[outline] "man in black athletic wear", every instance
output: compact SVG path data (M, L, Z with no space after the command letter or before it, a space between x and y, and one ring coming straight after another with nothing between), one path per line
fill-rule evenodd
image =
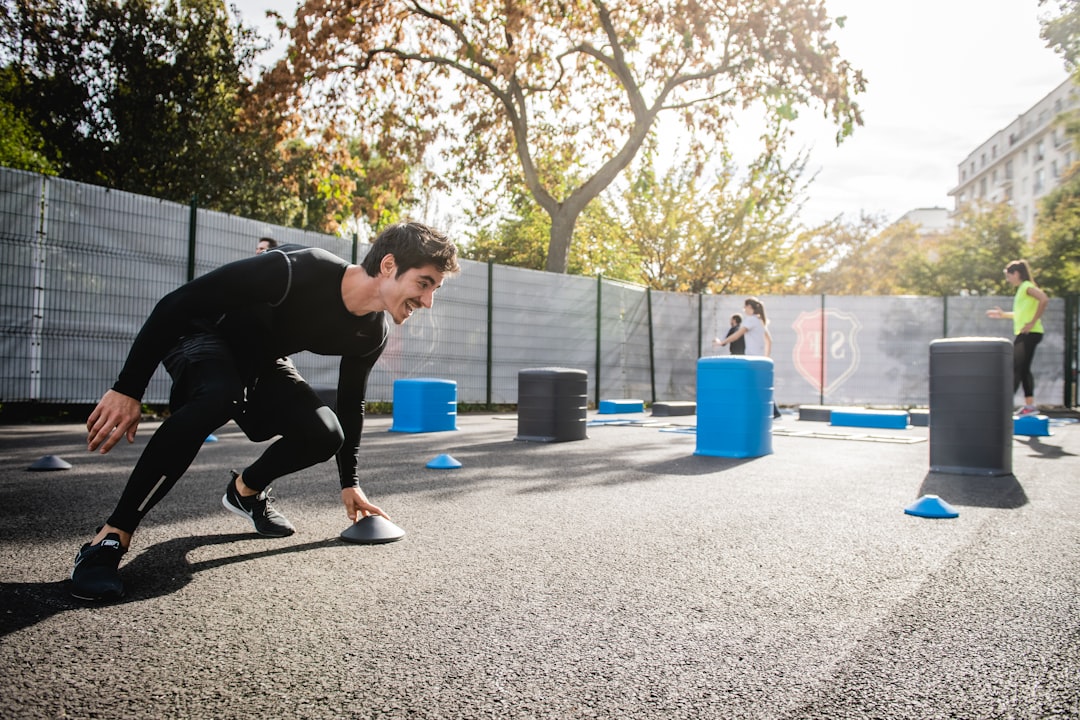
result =
M180 287L160 300L136 338L115 384L102 398L87 420L89 451L109 452L123 437L133 443L140 417L140 400L158 364L163 363L173 379L170 401L171 414L152 436L134 467L116 508L92 540L79 550L71 576L73 596L89 600L119 599L124 594L118 566L140 521L182 476L211 432L231 419L255 442L280 437L241 473L231 473L222 502L227 509L250 520L256 533L275 538L293 534L293 525L274 507L270 484L276 479L336 456L343 504L350 520L385 512L369 502L359 485L358 458L367 381L371 369L385 347L388 331L386 316L401 325L420 307L429 308L444 278L459 272L456 247L442 234L417 222L392 226L379 235L360 266L352 265L322 249L285 245L221 267ZM313 391L286 358L301 350L340 357L336 414Z

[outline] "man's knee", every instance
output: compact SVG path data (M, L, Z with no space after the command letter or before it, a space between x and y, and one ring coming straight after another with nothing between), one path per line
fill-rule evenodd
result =
M321 406L315 412L317 420L316 424L317 430L316 437L311 438L313 451L317 451L324 460L334 456L341 447L344 441L344 433L336 415L329 407Z

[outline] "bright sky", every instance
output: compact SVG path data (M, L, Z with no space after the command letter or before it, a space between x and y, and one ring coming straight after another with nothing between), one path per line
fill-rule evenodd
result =
M805 111L793 146L810 150L807 173L818 173L810 187L802 218L807 226L842 215L854 221L861 212L884 215L891 222L915 207L954 207L948 192L957 182L957 167L976 147L1036 103L1068 77L1063 61L1039 39L1039 0L908 0L898 3L875 0L825 0L832 16L847 16L845 27L836 34L842 56L863 71L868 81L867 91L858 97L865 123L839 147L834 146L835 128L817 120L821 113ZM268 0L234 0L248 23L261 24L264 8L275 4L288 19L293 2Z
M805 210L805 222L827 220L841 213L853 220L862 211L884 214L890 222L914 208L939 206L953 209L953 199L946 194L958 182L957 166L981 143L1010 123L1069 77L1061 57L1046 47L1040 37L1038 0L906 0L900 3L865 0L825 0L831 15L848 17L837 37L842 55L863 71L868 80L867 90L859 99L865 123L837 149L831 127L800 134L799 142L812 151L808 169L818 171Z

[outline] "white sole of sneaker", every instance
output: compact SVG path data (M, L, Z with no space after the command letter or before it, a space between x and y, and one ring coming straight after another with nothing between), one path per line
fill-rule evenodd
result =
M295 533L291 532L285 534L268 534L259 531L254 519L248 514L232 505L228 501L227 495L222 495L222 503L223 507L233 513L251 522L254 532L259 535L265 537L287 537Z

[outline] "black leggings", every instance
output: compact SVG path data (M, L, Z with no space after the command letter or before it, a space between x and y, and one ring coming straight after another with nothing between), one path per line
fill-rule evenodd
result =
M1014 340L1014 361L1013 366L1014 378L1014 394L1022 384L1025 397L1034 397L1034 380L1031 368L1036 348L1043 337L1042 333L1018 334Z
M233 418L251 440L259 442L281 435L265 452L242 472L244 484L254 490L264 490L275 479L327 460L342 446L344 436L336 415L312 390L287 359L279 360L272 370L263 373L246 389L230 356L175 363L169 368L174 380L170 415L152 436L131 474L116 508L107 523L129 533L134 532L146 513L168 493L194 460L209 434Z

